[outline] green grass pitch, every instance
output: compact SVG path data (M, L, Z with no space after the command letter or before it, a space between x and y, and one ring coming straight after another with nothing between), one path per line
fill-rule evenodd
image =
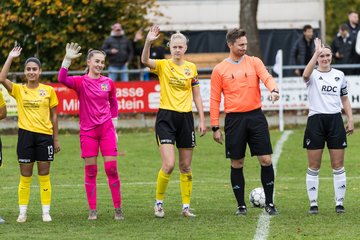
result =
M99 158L98 189L98 221L87 221L88 208L83 183L83 162L80 157L79 140L78 135L62 134L60 138L62 149L51 166L51 176L53 192L51 214L53 221L49 223L42 223L39 188L36 167L34 171L27 223L21 224L15 222L18 214L17 193L19 171L16 156L16 145L17 137L13 135L2 135L4 164L0 169L0 214L7 222L0 225L0 239L207 239L252 239L255 235L258 220L263 210L248 206L248 216L235 217L236 205L230 183L230 170L229 161L224 158L224 146L214 143L211 131L202 138L198 137L193 159L193 192L191 206L197 216L194 220L181 217L181 203L178 164L171 178L165 198L165 207L166 215L164 219L156 219L153 214L156 176L161 164L160 157L153 132L139 133L119 133L119 150L125 152L125 156L117 157L122 186L123 206L125 221L114 221L111 197L103 167L103 159ZM305 176L307 165L306 152L302 147L303 129L295 129L284 144L277 166L277 175L275 183L275 199L280 215L271 218L268 239L359 239L358 226L360 220L359 189L359 174L360 164L358 152L360 147L359 137L356 133L348 138L349 147L346 151L345 164L348 179L345 205L346 213L342 215L335 214L333 182L328 153L324 152L322 168L320 172L319 215L313 216L308 214L309 205L305 188ZM247 155L245 162L246 197L253 188L261 186L260 179L260 169L257 159ZM272 129L271 136L274 149L282 133Z

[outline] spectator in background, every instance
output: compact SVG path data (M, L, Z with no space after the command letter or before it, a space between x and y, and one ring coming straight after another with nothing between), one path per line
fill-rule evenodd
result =
M357 35L357 37L355 43L355 50L356 54L355 55L356 57L360 56L360 33L359 35L360 30Z
M306 65L310 60L312 56L314 49L314 36L313 29L311 25L305 25L303 28L303 34L295 43L291 50L290 57L290 65ZM303 70L297 69L295 69L294 73L298 76L302 75Z
M115 23L112 27L111 36L106 39L103 44L101 48L107 55L109 59L109 66L108 70L110 71L109 76L113 81L117 81L118 77L118 73L110 72L113 71L120 71L118 70L128 71L128 63L132 61L133 55L133 51L134 53L132 42L128 39L126 37L120 23ZM128 72L124 72L120 74L121 78L121 81L125 82L129 82L129 76Z
M150 75L147 68L141 63L141 59L140 59L142 51L143 41L143 33L142 29L139 29L135 34L134 38L132 43L133 43L134 54L136 58L136 64L137 68L143 70L139 75L140 80L143 81L147 81L150 79Z
M354 43L353 39L350 37L349 28L347 24L344 24L339 27L339 31L333 41L331 46L334 53L334 57L336 65L337 64L349 64L353 62L353 57L354 57L353 53ZM347 74L350 72L349 69L345 69L343 73Z
M153 59L165 59L165 49L162 45L163 43L163 39L162 35L159 35L159 38L155 40L153 44L150 48L150 58ZM141 57L141 56L143 49L143 33L142 29L141 29L136 32L136 33L134 37L133 44L135 55ZM140 74L140 80L145 81L147 81L153 79L158 79L156 75L149 72L149 68L148 68L142 63L141 62L141 58L138 65L140 70L141 69L145 71Z
M350 11L348 14L348 22L344 23L348 26L349 30L350 37L353 39L356 39L358 31L359 31L359 18L358 13L354 11Z
M352 39L353 44L354 42L352 49L352 59L351 63L357 64L355 63L360 63L360 58L359 53L356 52L356 46L357 36L360 28L359 23L359 16L357 12L355 11L349 11L348 16L348 20L345 24L348 26L349 30L350 39ZM359 69L353 69L351 72L351 73L356 74L360 74L360 73Z

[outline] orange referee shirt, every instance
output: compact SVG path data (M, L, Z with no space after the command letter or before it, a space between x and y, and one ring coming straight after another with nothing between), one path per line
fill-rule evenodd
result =
M269 73L260 58L244 55L239 62L233 62L228 58L223 60L221 63L217 64L213 70L211 77L210 111L211 126L219 126L219 114L220 110L221 94L224 94L224 110L226 113L233 112L246 112L261 108L260 78L270 92L278 86L273 78Z

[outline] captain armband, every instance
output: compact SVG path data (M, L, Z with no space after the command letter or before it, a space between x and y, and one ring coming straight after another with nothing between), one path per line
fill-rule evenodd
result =
M345 88L341 88L340 95L341 96L343 96L348 95L348 91L347 87L343 87Z

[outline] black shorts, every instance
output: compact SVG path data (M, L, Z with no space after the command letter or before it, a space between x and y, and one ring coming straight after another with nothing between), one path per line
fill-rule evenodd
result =
M235 159L241 159L245 157L246 148L246 144L248 144L251 152L251 156L256 156L267 155L272 154L272 148L268 126L267 121L261 109L257 109L249 112L237 113L227 113L225 119L225 144L226 158Z
M163 144L176 144L177 148L192 148L196 146L195 138L194 125L194 121L192 112L187 112L183 113L169 110L159 109L157 115L155 127L156 133L156 137L158 145Z
M341 113L335 114L316 114L308 117L305 131L304 136L303 144L303 148L310 149L308 150L324 149L326 141L328 149L343 149L347 147L347 141L346 132L343 121Z
M31 132L23 129L19 129L18 134L18 142L17 147L18 163L32 163L36 161L53 161L54 157L54 146L53 139L52 135L43 134L39 133Z

